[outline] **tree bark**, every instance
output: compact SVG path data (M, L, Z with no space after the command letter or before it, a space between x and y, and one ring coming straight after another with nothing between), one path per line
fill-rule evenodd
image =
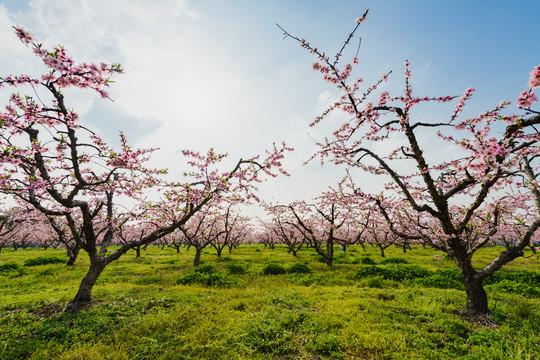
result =
M326 265L331 267L333 264L333 254L327 254L326 259Z
M487 293L483 287L482 280L479 280L476 274L464 274L462 271L462 278L466 293L467 302L466 307L468 315L483 315L489 312L488 305Z
M378 246L380 250L380 254L383 259L385 256L384 247L382 245L378 244L377 246Z
M74 312L78 311L81 307L89 303L92 299L91 295L93 287L95 284L99 276L106 266L106 261L97 259L95 260L91 260L91 264L89 269L86 275L82 280L77 293L73 300L70 302L66 308L66 312Z
M463 284L465 288L466 296L466 308L467 314L471 316L484 315L488 313L488 305L487 294L482 284L483 280L474 268L472 264L472 254L468 254L465 248L456 240L450 243L453 245L448 254L459 268Z
M333 231L331 230L330 238L327 240L326 245L326 262L327 266L332 266L333 262L334 252L334 244Z
M80 246L79 244L75 244L73 248L69 247L68 246L67 253L69 259L66 265L67 266L74 266L76 260L79 254L80 250Z
M193 266L196 267L199 265L201 257L202 251L202 247L196 247L196 254L194 259Z

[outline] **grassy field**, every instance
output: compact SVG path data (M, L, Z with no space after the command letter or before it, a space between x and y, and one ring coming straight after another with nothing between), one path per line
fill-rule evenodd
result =
M63 251L50 249L4 250L0 254L0 359L398 359L540 359L540 254L518 259L486 284L492 311L489 321L481 323L463 317L465 299L451 261L434 259L435 251L418 247L405 254L398 248L388 248L384 264L377 249L354 247L336 256L336 264L329 269L310 249L301 250L298 260L278 245L273 251L258 245L244 245L218 259L213 250L204 251L202 258L204 264L195 270L192 266L194 250L182 249L178 255L174 250L150 247L138 258L129 253L106 269L94 287L94 306L74 315L61 312L74 293L88 266L88 259L81 254L75 267L69 268L60 263L46 264L44 259L65 258ZM487 248L478 255L479 263L491 258L497 249Z

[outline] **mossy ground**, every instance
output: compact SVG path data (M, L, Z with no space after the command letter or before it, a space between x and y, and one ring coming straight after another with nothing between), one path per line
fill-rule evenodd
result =
M409 263L404 265L392 260L382 265L376 248L351 247L346 254L337 253L335 265L329 269L311 249L302 249L297 260L280 245L271 250L259 245L244 245L218 259L212 250L206 250L201 257L208 271L194 273L192 266L194 249L175 251L151 246L136 259L134 251L107 267L93 290L93 305L77 314L62 313L62 309L73 296L88 266L88 259L82 254L73 268L58 264L24 266L25 261L42 256L64 257L63 251L49 249L3 250L0 254L0 265L17 264L21 266L6 266L0 276L0 359L328 359L540 359L540 315L539 284L533 281L521 286L507 286L502 282L486 285L492 312L489 319L480 323L463 317L466 296L462 290L440 288L439 282L406 280L396 281L379 276L360 278L356 275L361 267L370 266L360 260L366 257L373 258L380 268L418 266L431 271L455 268L451 261L434 259L435 250L418 247L404 255L400 248L387 248L387 258L403 258ZM529 253L527 258L519 258L505 268L504 272L527 270L528 279L540 274L540 256ZM270 263L283 265L285 274L263 275L263 270ZM478 266L485 264L499 249L487 248L478 255ZM295 272L293 263L300 260L308 264L309 272Z

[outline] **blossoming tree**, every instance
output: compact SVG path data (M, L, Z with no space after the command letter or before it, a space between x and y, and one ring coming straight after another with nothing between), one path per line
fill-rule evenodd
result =
M534 126L540 123L540 114L530 108L536 99L534 89L540 87L540 65L531 72L527 89L519 97L517 105L526 112L520 115L506 113L510 103L506 101L475 117L462 119L464 106L475 90L468 88L462 96L417 96L413 90L410 62L405 63L405 85L402 94L391 94L382 88L390 73L383 74L379 81L361 91L362 78L351 79L352 69L358 62L357 57L342 67L341 62L345 50L368 13L364 15L356 20L356 25L335 57L331 58L305 40L297 38L285 31L284 35L294 39L315 56L314 70L321 73L324 80L335 86L341 95L326 111L312 122L311 127L323 121L329 114L340 110L346 119L331 135L318 143L320 150L313 156L339 164L344 164L381 177L388 183L383 194L367 194L357 190L356 195L374 201L392 229L400 238L425 239L448 254L460 270L467 297L467 312L472 315L488 313L487 295L481 282L513 259L524 255L523 251L540 225L540 194L537 181L538 174L537 165L540 148L538 144L540 137ZM496 231L499 217L498 201L503 193L519 187L526 189L535 208L535 215L522 230L513 245L503 251L484 268L475 269L472 258L476 251L488 242L482 241L471 244L466 233L481 212L483 221ZM445 120L427 121L416 117L415 109L426 103L436 102L447 103L459 98L455 107ZM400 208L409 213L416 213L418 219L428 226L400 231L388 211L395 208L389 199L408 205ZM448 150L435 153L428 151L435 148Z
M192 151L183 152L192 171L185 174L189 181L166 182L162 176L166 170L151 169L145 164L154 149L135 149L130 147L122 133L120 150L116 150L109 146L95 133L86 128L76 112L69 108L63 92L66 88L75 87L94 90L103 98L109 97L106 91L112 75L123 72L120 65L78 63L68 56L65 48L57 47L50 52L34 39L33 35L18 26L15 31L20 40L31 48L49 70L39 77L24 75L0 77L0 87L9 86L27 90L29 94L11 93L10 102L0 114L0 153L0 191L32 206L49 217L64 217L73 237L89 256L90 266L68 308L75 310L82 304L90 302L94 284L105 267L132 248L153 242L169 234L183 225L214 198L231 192L239 196L253 197L256 183L262 181L262 176L274 176L283 171L280 161L288 148L274 146L261 161L257 157L241 159L228 171L219 171L220 164L226 156L211 150L203 154ZM140 237L134 237L113 251L108 251L119 225L134 222L152 221L156 228ZM140 205L126 216L133 216L128 221L114 204L117 197L130 198ZM158 184L163 191L160 201L146 200L144 195ZM141 215L150 214L148 219Z

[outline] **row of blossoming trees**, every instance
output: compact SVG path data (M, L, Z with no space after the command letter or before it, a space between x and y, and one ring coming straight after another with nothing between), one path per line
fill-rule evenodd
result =
M411 245L431 246L440 249L437 243L432 241L430 237L410 236L412 230L419 228L426 230L427 223L422 221L416 213L407 211L407 204L394 201L385 213L379 209L376 201L365 201L359 203L352 200L363 200L353 194L345 194L342 189L338 192L330 190L310 203L299 201L286 205L266 205L271 219L264 222L258 236L260 242L271 247L277 243L286 245L289 253L295 256L302 247L312 247L325 261L330 267L334 259L334 246L339 245L345 253L350 245L371 246L379 248L381 257L385 257L385 249L391 246L401 247L405 253L411 249ZM527 196L504 197L498 204L497 226L493 227L487 212L478 211L471 220L465 233L470 246L488 245L492 246L501 245L509 249L516 245L520 235L534 218L534 209ZM536 244L540 242L540 233L535 231L528 246L533 253L537 252ZM437 224L433 222L431 231L437 231ZM385 215L392 219L390 227Z
M405 63L405 87L401 94L391 94L383 89L390 73L383 74L378 82L361 90L362 78L352 79L352 70L358 59L341 67L341 59L359 26L366 19L367 11L356 24L339 52L332 59L306 41L284 32L316 57L313 67L328 82L336 87L341 96L310 126L316 126L332 113L340 113L345 120L331 135L318 143L319 151L312 157L347 166L350 171L336 189L331 189L312 202L267 205L273 219L266 224L264 236L280 238L294 255L307 242L332 266L335 245L345 246L369 240L381 248L400 240L404 246L414 241L430 245L447 253L460 270L467 295L467 311L471 314L485 314L488 310L487 296L481 282L509 262L524 254L540 224L540 194L537 181L540 136L535 127L540 121L539 113L530 108L536 99L533 89L540 87L540 65L532 71L528 86L518 99L519 115L508 113L509 102L503 102L476 117L463 117L463 108L475 90L468 88L462 96L416 96L413 89L409 62ZM231 212L233 205L254 198L255 185L263 177L284 173L280 161L288 147L273 148L263 160L252 158L239 161L230 171L219 171L218 167L225 156L211 151L205 154L188 151L183 152L192 168L190 181L164 181L165 170L150 169L145 165L153 149L132 149L121 133L121 150L115 150L82 124L77 114L66 104L62 90L68 87L92 88L105 98L110 76L121 71L120 65L76 64L61 47L48 52L24 30L17 27L16 33L43 61L50 71L38 78L24 75L0 78L1 86L41 88L40 98L14 93L0 119L2 130L0 141L1 158L0 190L44 214L59 238L65 236L90 256L90 266L71 305L90 301L93 284L106 265L130 250L159 240L174 244L181 242L196 249L195 265L199 261L202 248L212 245L220 254L224 246L249 231L238 224L246 221ZM458 104L445 120L418 119L414 109L430 102L448 103L454 101ZM473 257L477 250L494 241L508 245L483 269L474 269ZM381 178L387 185L382 193L367 193L353 181L358 170ZM129 211L120 211L115 205L118 198L132 198L139 205ZM158 202L144 197L151 189L162 194ZM110 244L120 239L122 245L113 251L107 251ZM17 222L7 221L6 233L15 227ZM429 149L444 149L432 155Z
M199 264L202 250L207 247L211 247L215 249L219 258L226 247L230 253L243 242L253 242L251 221L250 217L242 216L233 204L214 201L179 228L170 234L156 241L155 245L174 248L178 253L183 246L189 248L193 246L196 250L194 266ZM16 206L5 210L0 221L0 253L3 248L24 249L31 247L39 247L44 249L61 247L66 249L68 258L67 266L74 265L81 248L81 242L72 236L69 226L65 218L60 217L48 216L34 209L22 206ZM118 216L113 229L115 233L110 244L119 246L132 244L135 239L140 239L155 229L156 225L147 221L127 222L128 216L123 217ZM136 257L140 257L142 248L149 244L141 245L132 245L133 249L136 253ZM102 227L100 231L103 232L106 228Z

